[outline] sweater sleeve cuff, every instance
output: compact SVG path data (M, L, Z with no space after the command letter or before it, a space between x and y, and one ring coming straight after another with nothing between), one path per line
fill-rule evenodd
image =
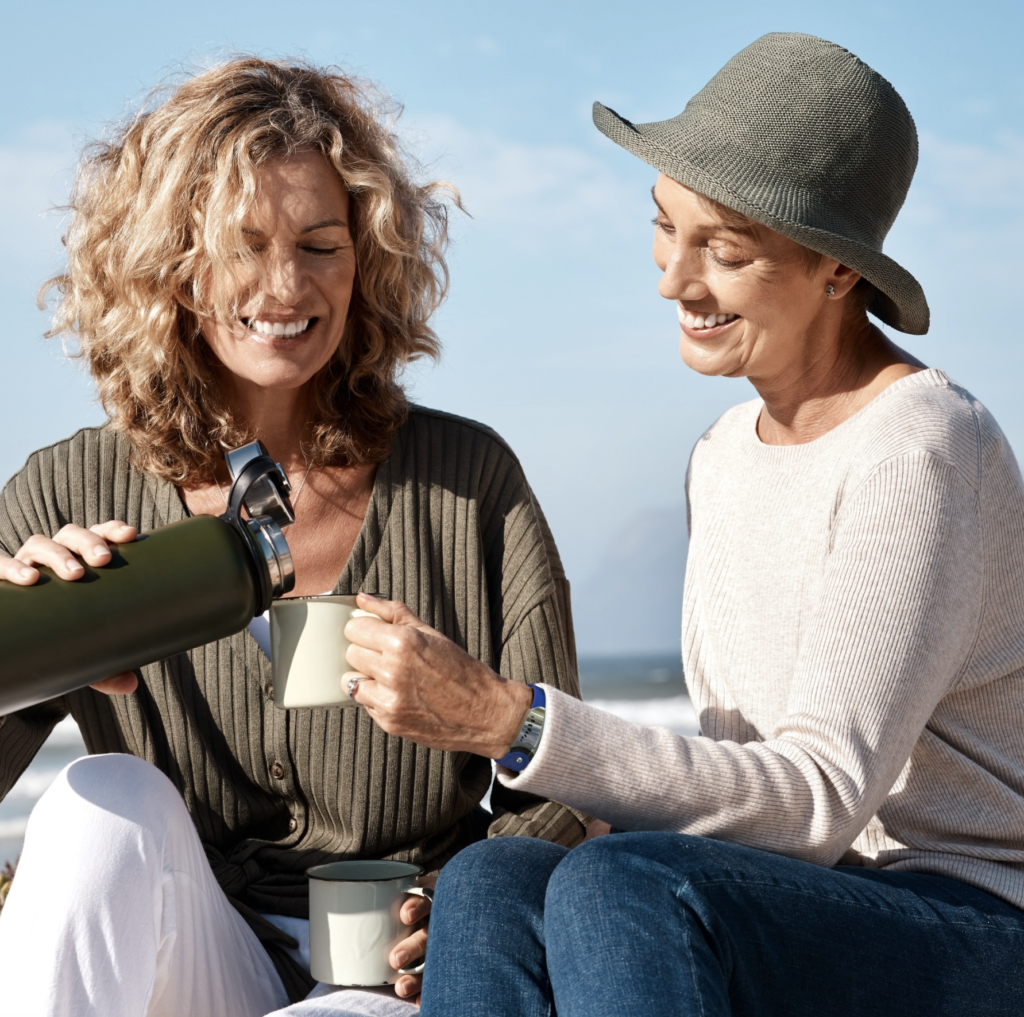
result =
M560 802L572 796L574 784L578 784L580 774L589 771L589 758L592 754L594 741L590 720L595 711L576 698L546 684L541 683L546 698L544 728L537 753L526 768L518 773L498 765L497 778L505 787Z

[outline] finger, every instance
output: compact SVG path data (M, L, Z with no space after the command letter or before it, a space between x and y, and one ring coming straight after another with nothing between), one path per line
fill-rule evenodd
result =
M389 963L392 967L399 969L417 963L425 955L427 940L427 929L420 929L396 945L389 956Z
M371 594L360 592L357 596L357 603L360 609L368 611L376 615L385 621L394 624L417 625L423 625L422 621L401 601L386 600Z
M80 579L84 574L84 568L82 564L68 548L51 539L37 534L28 539L15 556L16 560L30 566L48 566L60 577L67 580Z
M0 579L20 585L32 585L38 580L39 576L38 570L18 559L0 556Z
M355 671L349 671L342 676L341 683L342 687L354 702L369 709L385 705L381 698L377 682L372 678L361 672Z
M346 650L346 660L352 670L370 678L387 678L387 672L383 652L351 642Z
M343 674L340 683L342 688L352 701L357 701L357 696L360 685L365 681L373 681L368 676L360 672L354 671L348 671Z
M419 997L422 987L422 975L402 975L395 984L396 995L405 999L412 997L411 1001L419 1005L420 1001Z
M352 617L347 622L343 631L344 636L349 642L381 652L388 647L393 645L396 633L395 626L376 617Z
M102 680L91 685L93 689L106 695L128 695L134 693L138 686L138 678L134 672L124 672L124 673Z
M411 895L403 904L400 913L401 921L407 925L413 925L427 917L431 910L431 901L425 898Z
M112 520L89 528L94 533L113 543L127 543L136 540L138 535L138 529L119 520Z
M82 558L89 564L96 566L101 566L110 562L111 552L105 539L94 531L74 524L68 524L60 529L53 539L56 543L70 550Z

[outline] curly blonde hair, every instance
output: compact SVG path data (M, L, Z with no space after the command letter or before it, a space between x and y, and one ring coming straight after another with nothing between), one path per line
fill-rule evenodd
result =
M399 109L365 83L332 68L243 57L202 72L178 85L163 102L145 109L118 129L113 139L91 145L83 155L72 194L66 270L43 285L41 300L52 287L61 295L50 334L73 337L93 376L111 423L129 436L136 466L183 486L211 479L224 450L253 440L253 427L234 418L217 389L213 355L199 330L202 319L232 320L235 312L210 290L215 273L252 257L243 233L243 220L257 197L260 166L305 149L319 151L340 176L350 195L357 278L343 339L333 357L308 384L312 435L303 450L315 465L378 463L387 457L394 432L406 418L409 407L397 377L403 365L420 356L438 357L440 344L428 321L447 291L447 200L459 203L457 192L442 183L416 184L392 128Z

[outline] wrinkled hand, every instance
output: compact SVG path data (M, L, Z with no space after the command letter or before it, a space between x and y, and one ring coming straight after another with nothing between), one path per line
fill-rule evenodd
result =
M427 930L426 924L431 908L431 901L423 897L412 896L403 904L400 914L401 920L408 925L423 924L393 949L388 959L389 964L396 969L418 965L426 954ZM396 994L403 998L410 998L413 1003L419 1004L423 975L401 975L395 985ZM437 881L437 877L421 877L418 881L419 885L433 889Z
M90 565L98 567L108 564L111 559L109 543L130 543L138 537L137 529L117 520L113 520L87 529L74 524L66 524L52 539L37 534L30 537L13 557L0 556L0 579L24 586L35 585L40 575L37 566L48 566L61 579L72 581L82 578L86 572L77 555ZM134 673L126 672L96 683L91 687L106 694L129 694L135 691L138 683Z
M341 679L345 686L353 676L361 679L352 696L386 732L432 748L458 752L469 752L495 759L506 754L532 704L532 694L526 686L503 678L438 632L424 623L401 602L382 600L360 592L357 605L378 617L354 617L346 624L345 637L351 641L346 657L353 670Z

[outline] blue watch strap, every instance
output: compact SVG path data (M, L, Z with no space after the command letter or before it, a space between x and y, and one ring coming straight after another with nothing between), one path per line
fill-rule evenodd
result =
M499 765L515 771L522 771L530 764L537 750L543 729L546 705L546 698L543 688L538 685L530 685L533 695L532 705L526 716L509 752L495 762Z

